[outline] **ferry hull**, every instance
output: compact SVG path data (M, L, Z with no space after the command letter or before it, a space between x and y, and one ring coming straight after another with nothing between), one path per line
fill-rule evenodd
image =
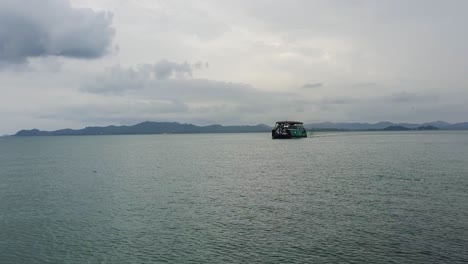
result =
M275 139L286 139L303 138L307 138L307 134L304 130L304 132L300 131L289 131L289 130L285 133L277 133L277 131L273 130L272 131L272 138Z

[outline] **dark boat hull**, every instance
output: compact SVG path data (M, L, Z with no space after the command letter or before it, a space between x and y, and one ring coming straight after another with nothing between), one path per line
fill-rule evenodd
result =
M285 133L277 133L277 131L273 130L272 131L272 138L275 139L286 139L303 138L307 138L307 134L304 130L304 132L296 132L288 131Z

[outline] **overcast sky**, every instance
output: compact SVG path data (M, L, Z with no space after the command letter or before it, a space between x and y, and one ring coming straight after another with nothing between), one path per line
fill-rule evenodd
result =
M36 128L47 130L69 127L76 128L93 125L134 124L144 120L185 122L197 124L273 124L275 120L294 119L310 122L332 121L337 122L422 122L440 120L452 122L468 121L468 1L415 1L381 1L241 0L225 1L213 0L195 1L159 0L0 0L0 135L14 133L18 130Z

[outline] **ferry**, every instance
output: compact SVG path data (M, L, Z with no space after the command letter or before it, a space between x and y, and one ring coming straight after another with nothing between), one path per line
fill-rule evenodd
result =
M305 138L307 137L307 133L304 127L302 122L294 121L277 121L272 131L272 138L275 139L282 139L301 138Z

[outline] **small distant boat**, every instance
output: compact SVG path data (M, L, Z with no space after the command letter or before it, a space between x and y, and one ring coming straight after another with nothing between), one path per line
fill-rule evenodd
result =
M305 138L307 137L307 133L304 127L302 122L294 121L277 121L272 131L272 138L275 139L282 139L301 138Z

